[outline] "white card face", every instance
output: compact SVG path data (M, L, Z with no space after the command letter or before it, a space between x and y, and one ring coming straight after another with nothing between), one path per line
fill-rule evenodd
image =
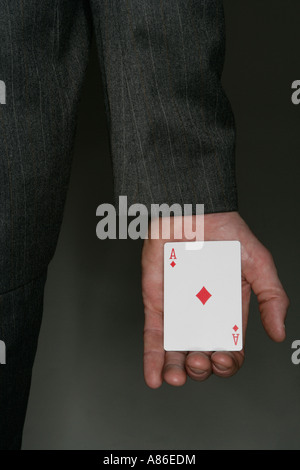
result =
M242 318L241 295L241 252L240 241L208 241L206 242L183 242L165 243L164 248L164 350L169 351L238 351L242 349Z

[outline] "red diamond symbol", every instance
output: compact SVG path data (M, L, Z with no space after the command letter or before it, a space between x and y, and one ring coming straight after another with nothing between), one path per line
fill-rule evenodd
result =
M170 262L170 264L173 268L176 264L173 260L171 264Z
M233 328L235 332L236 331L239 329L236 324Z
M211 295L204 286L196 295L197 298L201 301L204 306L207 301L208 301L211 296Z

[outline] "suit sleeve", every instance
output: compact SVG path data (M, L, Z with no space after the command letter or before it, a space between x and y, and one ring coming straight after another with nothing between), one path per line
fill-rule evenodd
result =
M107 0L102 3L96 31L101 60L114 178L115 196L127 195L129 204L142 203L149 209L151 204L194 204L205 204L205 213L237 210L237 197L235 175L235 135L234 120L229 102L222 88L221 81L225 48L223 4L221 0L123 0Z

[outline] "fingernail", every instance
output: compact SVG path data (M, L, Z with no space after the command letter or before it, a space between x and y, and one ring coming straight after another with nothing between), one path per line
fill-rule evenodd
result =
M194 373L198 375L199 375L203 374L207 372L206 370L196 369L189 366L190 370Z
M228 370L228 367L225 366L221 364L214 362L215 367L221 371L224 371Z

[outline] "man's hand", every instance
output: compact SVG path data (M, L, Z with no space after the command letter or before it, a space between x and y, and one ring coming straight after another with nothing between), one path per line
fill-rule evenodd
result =
M221 377L229 377L236 373L242 365L244 360L244 350L236 352L165 352L163 346L163 247L166 240L158 239L147 239L144 243L142 255L142 288L145 313L144 344L144 374L147 385L152 388L158 388L165 380L169 385L179 386L184 384L188 376L197 381L202 381L206 379L213 373ZM262 323L268 335L276 342L282 342L285 338L285 328L284 323L289 303L288 298L278 278L276 269L271 254L257 239L237 212L209 214L204 216L204 221L205 240L237 240L241 241L242 269L242 300L243 322L243 339L245 339L249 308L251 288L257 297Z

